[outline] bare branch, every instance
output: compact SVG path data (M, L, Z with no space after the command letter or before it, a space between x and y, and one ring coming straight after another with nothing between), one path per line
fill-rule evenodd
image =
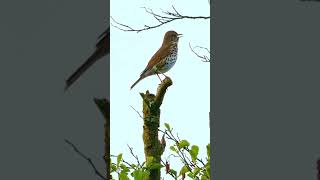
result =
M112 17L111 18L112 22L111 23L112 26L120 30L125 31L137 32L138 33L142 31L153 29L161 26L176 20L189 19L210 19L210 16L191 16L183 15L177 11L175 7L173 5L172 7L173 11L163 11L162 9L162 14L155 13L151 8L142 7L145 11L148 14L154 17L158 23L154 25L144 25L144 27L142 28L133 28L128 25L124 24L121 23L117 21Z
M193 163L189 158L190 157L185 156L184 152L180 149L178 149L178 153L177 153L180 158L181 158L183 163L187 166L190 171L190 165L194 167L199 167L198 165ZM180 139L178 135L178 133L176 137L173 135L172 131L168 131L158 130L161 132L165 133L168 139L172 140L177 146L181 140ZM196 160L200 162L204 168L205 164L202 159L197 158ZM185 150L188 152L190 152L190 149L188 147L184 147L184 151Z
M197 57L201 59L201 61L206 62L210 62L210 56L213 56L213 54L209 52L211 51L207 48L199 46L191 47L191 45L189 42L189 46L191 50ZM206 55L200 55L197 51L196 53L195 49L198 48L206 50L210 55L209 57Z
M179 12L178 14L178 11L174 8L176 7L172 6L173 9L177 15L182 16Z
M120 161L128 165L126 166L128 167L132 167L131 164L123 159ZM110 155L110 157L119 157L116 155ZM113 163L111 164L115 165L117 164Z
M108 179L105 177L99 172L94 164L90 158L89 158L80 151L73 143L66 139L65 138L65 142L72 147L74 151L78 154L84 159L88 161L88 162L91 166L95 172L95 174L101 178L101 179L106 180Z
M138 166L141 167L142 167L139 161L138 156L133 153L133 148L128 145L127 145L130 150L131 155L136 159L137 163Z

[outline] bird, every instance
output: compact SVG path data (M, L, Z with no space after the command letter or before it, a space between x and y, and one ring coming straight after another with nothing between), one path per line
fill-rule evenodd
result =
M162 81L160 77L159 78L159 74L163 74L166 78L167 76L163 73L165 73L171 69L174 65L177 59L178 45L179 38L182 37L182 34L178 34L178 33L172 30L171 31L167 31L164 36L163 41L161 46L158 50L151 58L148 63L146 67L141 73L139 79L134 82L130 89L131 89L139 82L143 79L149 76L154 75L156 74L160 80L161 81Z
M96 48L92 55L88 57L86 61L77 69L76 70L72 75L68 77L65 83L65 91L81 77L83 73L87 71L93 64L106 55L110 53L110 27L102 33L98 38L98 42L96 44Z

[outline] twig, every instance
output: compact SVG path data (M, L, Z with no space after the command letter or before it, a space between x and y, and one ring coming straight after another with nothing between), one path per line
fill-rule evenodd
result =
M211 54L209 49L204 47L198 46L196 46L192 48L190 43L189 42L189 46L191 50L195 55L201 59L201 61L206 62L210 62L210 57L209 57L205 55L200 55L199 53L195 52L195 50L193 49L198 48L203 49L207 51L209 54L213 56L213 54Z
M66 139L65 138L65 142L72 147L74 151L78 154L84 159L88 161L88 162L91 166L95 172L95 174L101 178L101 179L106 180L108 179L105 177L99 172L94 164L90 158L89 158L80 151L79 150L73 143Z
M199 166L191 161L189 157L184 154L184 152L182 151L185 150L190 153L190 149L187 147L182 148L184 149L182 150L180 149L179 148L177 153L178 155L182 160L182 162L186 165L190 172L191 172L191 170L190 166L201 168ZM172 131L164 131L159 129L159 131L166 134L168 139L169 139L175 142L176 145L178 145L180 141L180 139L177 133L177 139L172 133ZM197 161L201 163L204 168L205 164L202 159L196 158Z
M142 168L142 167L139 161L138 156L133 153L133 148L131 147L127 144L127 145L130 150L131 155L136 159L137 163L138 166Z
M127 167L132 167L130 163L122 159L121 162L125 163L126 165L127 163ZM118 156L111 155L111 157L116 157ZM115 165L117 164L113 163L111 164Z
M142 115L132 106L130 106L139 116L142 120L143 119Z
M162 10L163 15L158 14L154 12L153 11L152 9L144 7L142 7L145 11L145 12L153 17L158 23L159 24L151 25L144 25L144 27L142 28L133 28L128 25L121 23L117 21L112 17L111 16L111 20L116 24L111 23L112 26L120 30L125 31L135 32L139 33L139 32L156 28L176 20L189 19L210 19L210 16L191 16L183 15L177 11L175 7L173 6L172 5L173 12L168 11L164 11Z

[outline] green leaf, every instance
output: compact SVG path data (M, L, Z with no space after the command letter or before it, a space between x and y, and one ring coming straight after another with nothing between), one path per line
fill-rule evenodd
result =
M177 171L176 171L172 169L171 170L170 168L169 173L172 174L176 177L177 175Z
M168 131L171 131L170 125L168 123L164 123L165 126Z
M120 166L122 169L121 173L122 172L125 172L126 173L130 171L128 167L122 163L121 162Z
M120 173L119 176L119 180L130 180L126 173Z
M131 173L131 176L134 177L134 180L144 180L146 176L147 177L149 175L149 171L144 171L140 169L141 170L136 170Z
M143 177L141 170L136 170L132 172L131 175L133 178L134 176L134 180L143 180L143 179L142 175Z
M209 180L209 179L206 175L202 175L201 178L201 180Z
M187 174L190 178L194 178L195 177L193 173L191 172Z
M210 145L209 143L206 147L207 151L207 156L210 160Z
M170 146L170 150L174 152L177 152L177 150L174 146Z
M197 156L199 152L199 147L195 145L194 144L191 148L190 152L189 152L191 156L193 162L195 162L197 158Z
M117 170L117 166L115 164L111 164L111 172L116 172Z
M199 173L201 169L199 168L195 168L193 172L193 173L195 177L198 173L199 175Z
M144 166L146 162L144 162L140 165L143 167Z
M189 146L191 144L186 140L181 140L178 145L178 147L179 149L184 148Z
M122 157L122 153L120 153L117 157L117 166L119 166L120 161L121 163Z
M205 167L206 169L207 176L210 176L210 162L208 162Z
M187 167L185 166L183 166L180 171L179 176L183 174L184 172L184 174L189 171Z
M150 176L150 171L146 170L147 171L143 171L144 177L146 177ZM144 180L144 179L143 178L143 180Z

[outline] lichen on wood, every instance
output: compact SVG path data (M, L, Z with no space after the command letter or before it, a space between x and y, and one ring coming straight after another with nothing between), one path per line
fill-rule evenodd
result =
M149 167L150 173L149 177L145 180L160 180L160 166L161 156L163 153L165 148L165 144L161 144L158 138L158 130L160 123L160 107L164 98L167 88L173 84L170 78L166 77L161 83L158 87L156 95L152 94L148 91L145 93L140 93L143 100L143 118L144 122L143 129L143 134L144 150L146 162L146 166Z

